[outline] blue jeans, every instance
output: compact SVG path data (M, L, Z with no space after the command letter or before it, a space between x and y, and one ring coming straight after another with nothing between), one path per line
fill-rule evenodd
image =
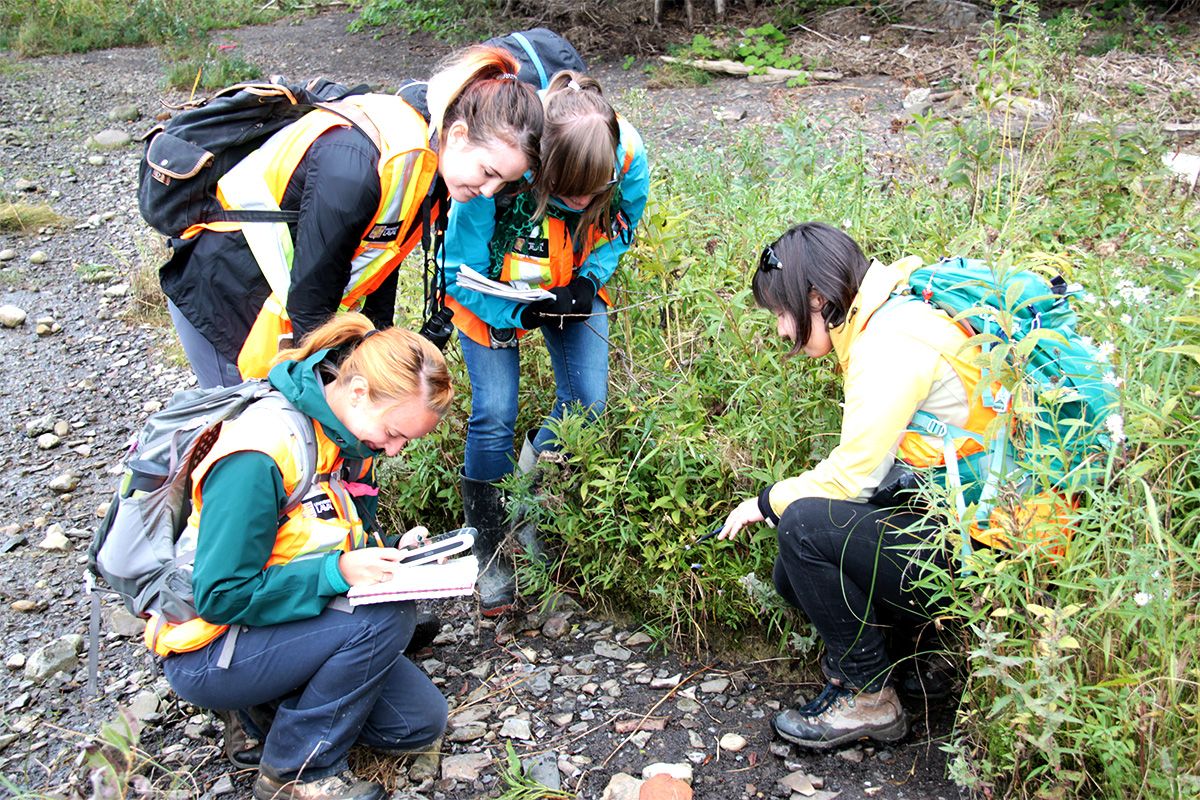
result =
M346 754L356 742L384 750L412 750L428 744L443 733L448 713L446 700L430 679L402 654L416 623L413 602L360 605L351 613L328 608L317 617L272 626L243 628L238 635L230 665L223 669L217 665L225 636L197 651L172 655L164 661L164 672L175 692L188 702L208 709L231 710L281 701L264 743L260 769L276 780L314 780L346 769Z
M215 349L206 337L197 330L174 303L168 300L168 311L200 388L211 388L225 386L235 386L244 382L236 363L230 361Z
M520 363L519 347L493 349L459 336L472 390L472 407L466 440L464 472L469 479L492 482L510 474L514 467L514 441L517 416ZM553 408L532 443L536 449L555 449L557 442L547 423L560 417L577 402L594 418L604 411L608 389L609 323L605 303L597 297L593 302L592 315L585 320L569 323L561 330L553 326L544 326L541 330L556 378L556 396Z

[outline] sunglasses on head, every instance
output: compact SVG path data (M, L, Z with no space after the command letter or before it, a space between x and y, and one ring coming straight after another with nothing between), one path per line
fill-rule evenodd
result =
M769 271L782 269L782 263L774 251L772 246L768 245L764 250L760 258L759 268L763 271Z

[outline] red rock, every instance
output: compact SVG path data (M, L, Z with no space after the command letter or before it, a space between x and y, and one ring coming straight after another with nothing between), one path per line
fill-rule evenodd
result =
M639 793L639 800L692 800L693 794L692 788L685 782L665 774L659 774L652 777L643 783Z

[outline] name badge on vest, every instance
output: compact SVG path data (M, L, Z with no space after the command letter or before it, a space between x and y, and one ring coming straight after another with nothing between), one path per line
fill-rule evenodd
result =
M395 241L399 234L400 230L400 222L395 223L382 223L374 225L364 238L364 241L375 243Z
M513 249L517 253L537 258L545 258L549 257L549 239L542 237L523 237L516 238Z

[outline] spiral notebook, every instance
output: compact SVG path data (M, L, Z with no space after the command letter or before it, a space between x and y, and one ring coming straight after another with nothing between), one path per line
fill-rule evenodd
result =
M352 587L346 594L352 606L386 602L467 595L473 592L478 573L478 563L475 556L467 555L439 563L430 563L398 567L389 581Z

